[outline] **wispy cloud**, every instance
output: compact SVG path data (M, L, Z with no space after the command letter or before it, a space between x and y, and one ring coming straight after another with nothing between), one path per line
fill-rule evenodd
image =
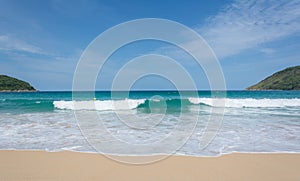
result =
M264 43L275 41L300 32L300 0L292 0L288 1L284 0L237 0L226 7L218 14L207 19L205 24L196 29L207 41L211 46L220 59L221 58L237 54L249 48L255 48ZM270 54L270 51L265 52Z
M41 50L42 49L29 43L23 40L19 39L16 38L8 35L0 35L0 50L3 51L15 51L28 53L39 54L47 54Z
M270 48L263 48L259 50L261 51L261 52L266 54L269 55L274 53L276 51L274 49Z

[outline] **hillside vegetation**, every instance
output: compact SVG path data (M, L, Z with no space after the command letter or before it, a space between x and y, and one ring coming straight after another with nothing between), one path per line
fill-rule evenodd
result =
M16 79L16 78L11 77L4 75L0 75L0 91L35 91L35 88L33 87L28 83L24 81Z
M247 88L247 90L300 90L300 66L296 66L294 67L290 67L278 72L277 72L258 83L254 85Z

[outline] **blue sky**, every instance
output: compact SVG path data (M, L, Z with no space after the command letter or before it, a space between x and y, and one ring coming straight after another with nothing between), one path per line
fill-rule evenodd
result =
M0 0L0 73L26 80L39 90L71 90L74 71L81 54L93 39L105 30L122 22L140 18L163 18L179 22L195 30L204 38L214 51L221 63L228 89L244 89L277 71L288 67L300 64L300 1L272 0L245 1L227 0L221 1L217 0L165 1L156 0L148 1L131 0L127 1L116 0L104 1L72 1L52 0L47 1L31 0L26 1L18 0ZM174 48L164 43L150 42L144 42L144 44L138 43L130 45L121 50L111 57L112 61L107 66L106 78L98 82L97 89L108 88L116 71L120 68L119 64L141 54L154 52L180 59L194 78L200 80L196 83L199 89L209 89L205 76L200 69L188 63L188 57ZM164 80L157 80L157 77L141 79L137 84L135 88L146 88L150 89L169 88Z

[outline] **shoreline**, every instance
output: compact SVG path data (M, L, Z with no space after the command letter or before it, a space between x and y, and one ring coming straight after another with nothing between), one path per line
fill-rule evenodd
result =
M216 158L228 155L235 154L245 154L258 155L271 154L269 155L276 154L299 154L300 156L300 152L287 151L269 152L243 152L235 151L228 153L224 153L216 155L194 155L176 154L166 155L162 154L144 155L121 155L107 154L101 153L94 151L83 151L71 150L67 149L53 150L31 149L0 149L0 154L1 152L1 151L5 151L28 152L38 152L55 153L68 152L73 153L88 154L103 155L103 156L107 155L113 157L113 156L118 157L154 157L158 156L159 157L163 156L166 157L173 156L178 157L176 156L183 157L205 158Z
M40 92L37 90L0 90L0 93L18 93L21 92L19 93L26 92Z
M298 169L300 165L300 153L257 153L253 154L247 153L235 153L214 157L173 156L167 158L154 163L137 165L122 163L112 160L103 155L90 153L74 152L68 151L54 152L40 151L0 150L0 180L101 180L181 180L274 180L294 180L300 179L300 173ZM126 158L135 159L142 158L135 156L126 156Z

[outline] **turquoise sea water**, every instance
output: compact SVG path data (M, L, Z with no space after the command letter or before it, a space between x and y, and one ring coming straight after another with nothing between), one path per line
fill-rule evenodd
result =
M237 91L217 92L203 91L195 92L157 91L133 91L131 92L76 92L72 97L72 92L45 92L23 93L0 93L0 149L31 149L55 151L68 150L87 152L97 151L87 142L79 128L76 113L96 113L101 118L86 128L95 135L96 142L100 148L113 147L117 148L110 151L114 154L138 154L143 152L129 150L104 135L108 133L118 139L133 145L157 143L175 130L179 118L187 125L193 123L198 116L197 123L193 129L185 130L191 134L181 147L175 150L175 154L179 154L199 156L214 156L234 152L300 152L300 91ZM212 102L221 99L225 101L222 124L216 136L205 149L199 149L199 143L209 121L209 117L215 113L211 111L213 107L219 107ZM166 147L174 145L181 137L177 138L165 144ZM98 129L94 127L101 124L105 125L106 132ZM157 154L163 154L162 150L157 149L150 153ZM129 124L140 125L139 129ZM87 116L86 118L87 122L91 121ZM120 117L126 121L120 121ZM226 98L222 97L226 94Z

